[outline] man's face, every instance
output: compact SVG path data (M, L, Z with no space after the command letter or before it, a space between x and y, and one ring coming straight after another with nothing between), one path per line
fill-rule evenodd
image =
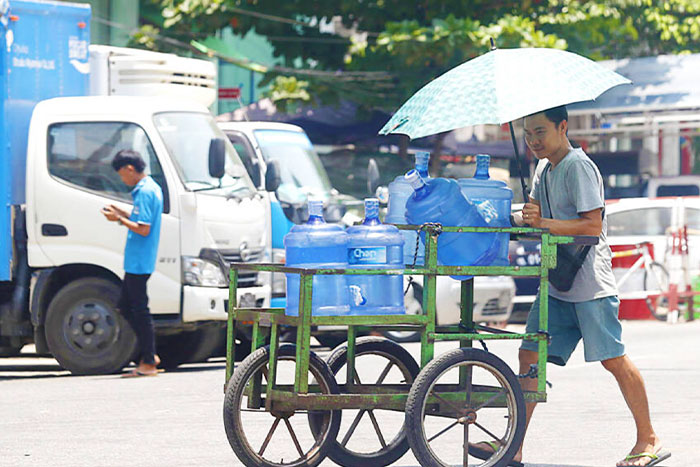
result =
M566 135L567 125L567 120L563 121L557 126L546 117L543 112L524 118L524 124L526 144L539 160L551 155L567 145L567 139Z
M131 187L136 185L139 180L137 174L138 174L132 165L128 164L119 169L117 172L121 179L126 185Z

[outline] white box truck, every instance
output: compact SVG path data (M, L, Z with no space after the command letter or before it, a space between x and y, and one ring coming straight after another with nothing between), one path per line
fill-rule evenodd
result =
M0 355L14 355L28 342L34 342L38 353L51 353L64 368L80 375L117 372L134 358L136 336L115 308L120 289L126 229L104 219L99 208L112 203L130 212L131 195L109 164L117 151L128 148L136 150L146 159L146 172L160 184L164 193L164 208L156 270L148 283L149 304L158 335L158 352L166 365L173 366L203 355L225 324L228 293L227 262L270 260L269 201L255 187L231 144L218 128L206 105L212 103L216 92L214 65L209 62L125 49L88 48L90 7L76 4L34 1L9 1L5 33L0 35L0 51L5 61L4 78L0 85L6 119L1 127L0 192L7 204L0 211ZM269 306L270 295L269 276L247 272L239 277L238 302L247 306Z

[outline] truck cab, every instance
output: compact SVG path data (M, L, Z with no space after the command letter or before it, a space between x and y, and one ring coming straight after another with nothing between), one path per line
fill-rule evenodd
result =
M175 103L168 99L125 97L73 97L51 99L37 104L31 123L27 156L27 228L29 265L42 279L57 284L36 293L41 294L74 280L74 276L85 276L82 290L72 292L71 299L61 300L62 309L55 308L56 297L39 313L38 321L47 320L44 331L49 350L63 365L80 372L85 363L69 363L71 357L82 358L87 351L107 352L109 340L119 340L120 319L97 291L116 295L121 276L126 229L105 220L100 212L102 206L113 203L127 211L131 211L131 195L109 164L117 151L127 147L137 150L147 160L146 172L160 184L164 193L164 208L156 270L148 282L151 313L161 330L172 333L195 328L205 322L226 320L227 264L232 261L260 261L264 259L269 236L266 218L270 206L252 183L234 149L223 136L206 108L193 102ZM239 280L239 302L248 306L263 306L269 303L269 286L265 275L242 274ZM211 141L219 139L224 145L226 174L218 180L209 174L208 165Z
M351 196L343 195L333 188L323 165L304 130L296 125L270 122L218 122L219 126L228 138L240 156L254 184L262 191L267 191L270 198L272 261L279 263L285 260L283 238L293 225L301 223L307 219L306 204L309 197L324 200L324 217L327 222L341 222L351 224L347 210L349 206L360 206L360 202ZM272 307L285 307L285 287L284 276L280 274L273 274L272 283ZM271 191L268 170L269 164L275 164L280 181L274 184L275 189Z

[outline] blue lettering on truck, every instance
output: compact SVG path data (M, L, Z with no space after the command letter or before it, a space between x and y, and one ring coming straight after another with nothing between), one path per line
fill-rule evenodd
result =
M360 247L356 248L352 248L348 249L348 264L385 264L387 256L386 247Z

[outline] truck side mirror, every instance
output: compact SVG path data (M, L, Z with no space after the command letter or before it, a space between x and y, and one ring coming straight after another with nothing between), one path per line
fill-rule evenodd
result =
M212 138L210 142L209 151L209 173L211 177L218 179L222 178L225 173L225 140L217 138Z
M368 163L367 176L367 184L368 194L372 197L375 193L379 183L380 177L379 169L376 160L371 157Z
M281 183L280 167L278 161L270 160L272 161L268 161L266 170L265 179L265 187L266 191L271 192L275 192L279 187Z

